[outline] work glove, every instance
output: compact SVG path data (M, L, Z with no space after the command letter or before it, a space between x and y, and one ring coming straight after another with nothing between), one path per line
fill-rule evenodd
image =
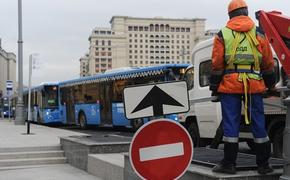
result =
M212 97L211 101L214 102L220 102L220 100L219 93L216 91L212 91L211 96Z
M264 80L264 82L267 88L269 89L273 89L276 83L276 75L274 71L270 71L268 72L264 72L262 76Z

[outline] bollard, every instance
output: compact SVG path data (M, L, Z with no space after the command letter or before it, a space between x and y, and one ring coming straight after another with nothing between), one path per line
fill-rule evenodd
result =
M280 176L280 180L290 180L290 142L289 144L290 138L290 96L288 96L284 101L284 103L287 107L287 111L286 118L284 134L283 139L283 152L284 164L284 171L281 177ZM287 85L288 89L290 89L290 80Z

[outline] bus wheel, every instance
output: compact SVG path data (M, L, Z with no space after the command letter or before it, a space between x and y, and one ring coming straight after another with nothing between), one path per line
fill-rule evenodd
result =
M197 125L195 123L191 123L187 128L188 132L190 135L192 139L194 146L195 147L199 147L200 145L200 138Z
M281 127L275 131L273 138L273 153L274 157L278 158L282 158L283 148L283 133L284 129L285 128Z
M79 122L81 130L82 129L86 129L87 128L87 124L86 117L84 113L80 113L79 118Z
M135 120L131 120L131 124L134 131L137 131L144 123L142 119L133 119Z

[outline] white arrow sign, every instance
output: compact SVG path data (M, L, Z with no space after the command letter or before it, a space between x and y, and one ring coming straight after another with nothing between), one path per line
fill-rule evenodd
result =
M132 87L125 88L124 92L125 114L128 119L132 119L144 117L159 116L170 114L185 112L189 111L189 104L187 86L185 81L180 81L176 82L163 83L150 85L144 85Z

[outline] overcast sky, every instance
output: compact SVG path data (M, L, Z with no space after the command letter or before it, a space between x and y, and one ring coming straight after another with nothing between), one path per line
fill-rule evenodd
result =
M88 38L91 32L94 27L110 27L109 21L112 16L116 15L140 17L154 17L158 16L172 18L206 18L206 29L218 29L224 26L227 20L227 5L230 0L22 0L23 4L23 29L24 51L24 73L27 74L28 60L29 54L34 53L39 53L41 58L44 63L44 67L41 74L34 78L34 83L65 80L79 77L79 58L88 52L89 43ZM14 52L17 56L17 41L18 37L17 20L17 0L0 0L0 37L2 40L2 47L7 51ZM261 9L269 11L272 10L279 10L290 17L290 0L247 0L251 17L254 17L254 12ZM23 82L26 84L27 80L26 74Z

